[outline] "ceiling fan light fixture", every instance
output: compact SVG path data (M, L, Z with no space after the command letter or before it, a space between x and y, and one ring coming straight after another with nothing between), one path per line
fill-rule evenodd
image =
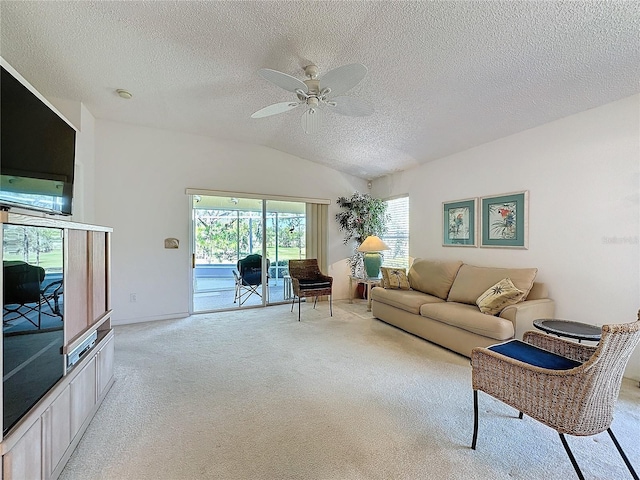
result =
M359 98L340 96L345 92L356 86L366 76L367 68L361 64L350 64L333 69L318 79L319 68L313 64L304 68L307 79L303 81L282 72L266 68L260 69L258 73L266 80L284 89L297 95L299 102L282 102L267 106L253 113L250 118L261 118L282 113L302 105L306 107L301 119L302 127L306 134L318 133L323 121L325 106L331 107L333 112L347 116L364 116L371 115L374 111L372 106Z
M314 108L308 108L303 114L301 118L301 124L303 129L306 134L317 134L321 128L322 120L321 110Z

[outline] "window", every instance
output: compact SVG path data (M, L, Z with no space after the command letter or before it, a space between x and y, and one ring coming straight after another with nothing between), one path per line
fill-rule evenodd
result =
M387 225L387 232L382 238L385 243L390 247L390 251L385 251L383 265L390 267L407 268L409 265L409 196L405 196L386 201L387 209L390 219Z

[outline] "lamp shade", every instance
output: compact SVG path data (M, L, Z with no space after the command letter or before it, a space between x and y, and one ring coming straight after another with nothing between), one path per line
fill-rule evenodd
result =
M379 252L383 250L388 250L390 249L379 237L375 236L368 236L363 242L357 249L358 251L363 252Z

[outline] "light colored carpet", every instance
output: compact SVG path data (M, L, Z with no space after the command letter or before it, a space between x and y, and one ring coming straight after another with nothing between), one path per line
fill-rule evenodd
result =
M337 303L333 318L328 317L328 304L303 305L302 322L286 306L194 316L186 319L116 327L116 382L60 477L64 480L81 479L496 479L571 479L576 477L556 432L526 417L519 421L515 410L481 393L478 450L470 450L473 416L470 360L371 318L364 303ZM631 477L606 433L591 437L567 437L587 479L622 479ZM629 381L624 384L612 428L636 469L640 469L640 388Z

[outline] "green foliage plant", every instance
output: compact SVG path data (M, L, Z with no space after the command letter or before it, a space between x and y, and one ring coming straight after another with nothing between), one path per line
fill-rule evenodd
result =
M238 259L242 258L251 253L262 253L262 217L260 213L242 212L235 210L195 209L195 227L196 257L199 263L208 264L219 264L230 263L235 265ZM267 258L275 260L275 242L278 238L278 255L280 260L285 262L290 259L304 258L305 250L305 224L303 215L297 215L292 217L280 217L277 236L273 219L267 219L266 235L267 243ZM287 273L285 269L279 269L280 276Z
M356 191L349 197L338 197L337 204L342 210L336 216L340 231L344 233L343 241L345 245L355 240L354 254L347 259L353 275L364 276L362 253L357 251L357 247L370 235L382 236L386 233L389 216L387 212L387 205L383 200L375 198L368 194L364 194Z

